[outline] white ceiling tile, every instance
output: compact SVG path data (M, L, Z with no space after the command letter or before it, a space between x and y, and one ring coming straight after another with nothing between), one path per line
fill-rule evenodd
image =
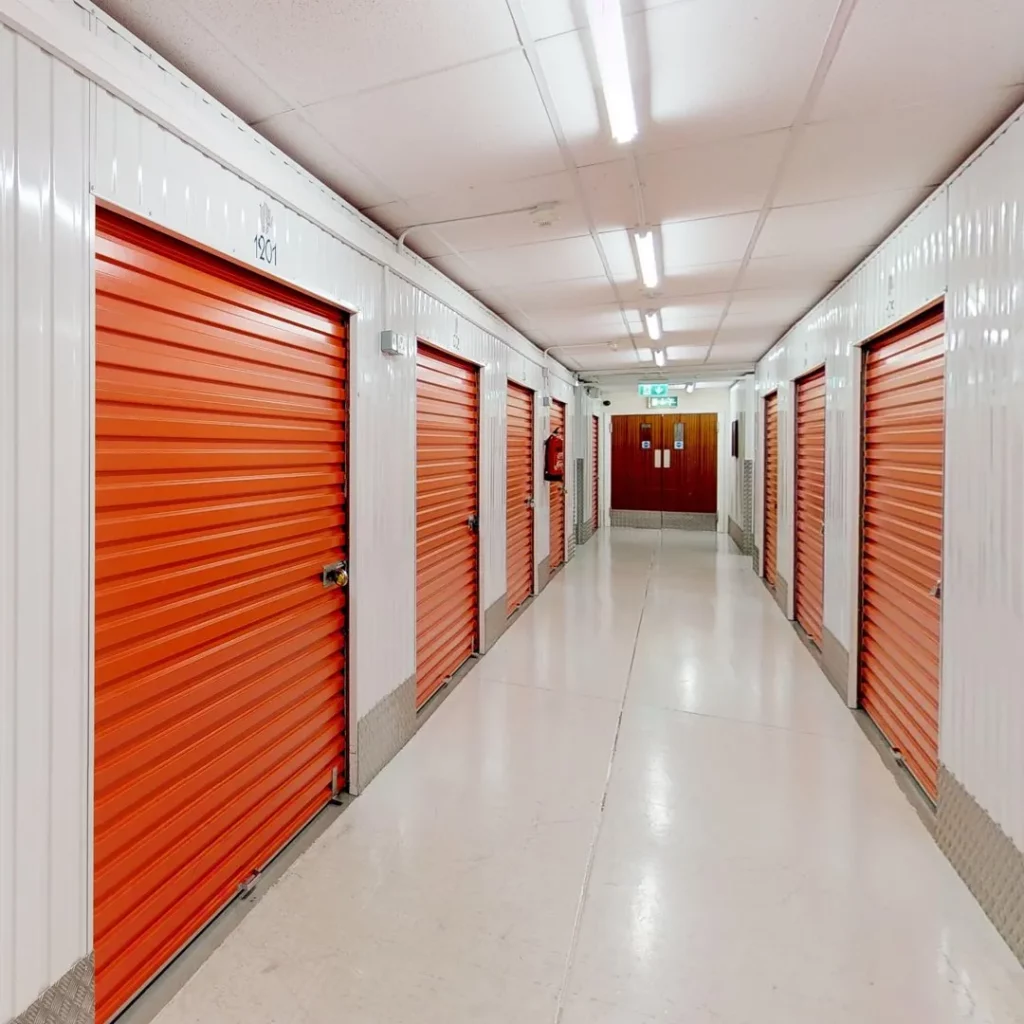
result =
M875 195L814 204L775 208L769 214L755 249L754 256L796 255L830 251L839 248L863 247L877 244L928 195L928 190L903 190Z
M587 206L598 230L603 231L635 227L638 223L638 204L628 163L620 159L581 167L579 173Z
M475 251L464 256L475 272L493 285L511 287L562 280L600 276L602 268L596 247L590 236L498 249Z
M748 262L739 284L740 290L766 288L796 288L805 287L817 292L819 297L825 294L868 254L869 248L839 249L781 256L755 257Z
M1024 83L1021 40L1024 35L1024 4L1013 0L860 0L853 14L812 116L819 119L907 104L938 101L945 96L955 100L966 92Z
M785 147L788 131L774 131L643 156L638 162L648 220L652 222L698 219L758 210L762 207Z
M815 0L696 0L664 6L647 14L645 29L651 64L649 105L651 122L663 130L681 130L688 137L723 137L787 127L792 123L805 96L835 13L836 3ZM662 148L661 142L647 141Z
M355 206L361 208L394 202L396 194L394 190L358 165L324 138L317 128L310 125L300 112L292 111L277 115L256 124L257 130L307 170Z
M483 292L487 290L491 283L475 268L468 264L463 257L456 255L450 256L441 256L429 258L428 262L440 271L467 289L476 292Z
M249 55L265 72L266 79L280 84L299 104L306 105L451 68L518 47L514 24L504 3L475 0L377 0L304 0L300 4L292 0L219 0L202 6L210 8L207 18L215 21L225 40Z
M709 264L740 260L744 255L757 219L756 212L714 218L666 223L661 226L662 265L663 273L668 276L683 274L689 269Z
M637 268L630 233L625 230L602 232L599 236L599 240L609 266L612 277L617 284L628 285L639 280Z
M673 363L688 362L703 362L712 336L709 332L706 342L684 345L670 345L666 347L666 355L668 360Z
M526 16L527 26L534 39L540 39L586 27L586 18L582 4L574 5L573 0L520 0L521 6ZM626 16L672 3L685 2L695 2L695 0L621 0L621 9Z
M548 312L557 312L610 304L616 301L615 292L605 276L542 282L531 285L503 289L503 293L511 300L539 315Z
M729 291L732 287L741 264L739 260L728 262L686 268L678 273L663 276L655 293L648 293L640 281L619 285L619 292L624 302L654 301L669 304L672 300Z
M744 322L773 325L783 322L792 322L801 316L820 298L820 293L812 287L805 286L788 289L755 289L740 291L734 295L731 303L727 323Z
M728 298L726 294L704 296L681 304L665 305L661 306L661 312L663 328L667 333L695 329L714 329L717 325Z
M760 359L771 346L775 340L766 342L761 340L729 341L719 337L712 349L707 362L708 367L753 363Z
M938 186L1004 118L1008 108L1024 97L1022 90L967 94L943 104L888 108L868 115L814 123L804 131L789 162L776 199L777 205L792 205L909 188Z
M603 342L618 340L628 341L630 334L625 325L621 311L617 307L601 310L580 310L576 314L556 317L546 316L533 317L532 321L541 332L559 344L573 344Z
M307 108L307 114L327 139L344 152L358 153L360 161L374 168L403 198L558 172L563 169L561 156L525 58L519 51L345 99L333 100Z
M100 0L97 6L145 41L168 61L213 95L238 116L251 123L287 110L293 105L245 63L230 52L180 5L175 3L140 3L135 0Z

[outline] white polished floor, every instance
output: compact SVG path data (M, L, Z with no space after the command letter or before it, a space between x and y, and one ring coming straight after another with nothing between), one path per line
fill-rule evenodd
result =
M270 892L158 1017L160 1024L713 1024L1002 1024L1024 1021L1024 973L941 854L877 755L742 558L711 535L603 530L588 544L462 683L405 749Z

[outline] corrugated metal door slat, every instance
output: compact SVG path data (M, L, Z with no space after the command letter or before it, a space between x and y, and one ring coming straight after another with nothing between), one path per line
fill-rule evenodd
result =
M820 649L823 635L825 487L825 372L823 368L797 382L796 445L796 495L794 600L796 620Z
M510 616L532 594L534 553L533 540L534 527L533 488L534 469L533 458L533 392L509 380L507 398L507 462L506 517L507 612Z
M593 524L595 531L599 526L600 493L599 480L599 450L600 420L598 416L592 416L592 449L591 453L592 473L593 505Z
M940 314L935 314L868 348L864 374L864 444L861 590L860 701L929 796L937 797L940 654L940 599L931 593L941 574L943 476L944 369L944 324Z
M137 992L330 798L332 773L345 784L345 592L321 587L320 570L345 555L347 329L341 313L100 210L96 246L96 488L94 913L97 1021L107 1020Z
M416 670L417 706L422 706L476 650L478 607L478 537L468 522L478 514L478 373L474 366L420 343L417 356L417 655Z
M569 486L572 469L569 459L568 442L566 435L566 405L552 398L550 408L550 433L558 431L565 442L565 480L561 483L553 482L549 483L549 526L550 548L549 565L552 572L565 562L565 488Z
M764 535L763 574L767 583L773 588L776 583L777 553L778 465L778 396L776 392L766 397L764 404L765 421L764 496Z

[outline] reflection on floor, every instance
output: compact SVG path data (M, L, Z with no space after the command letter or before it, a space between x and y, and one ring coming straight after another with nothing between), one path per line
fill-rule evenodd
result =
M950 867L858 727L741 556L714 535L602 529L476 667L407 747L253 911L159 1016L160 1024L551 1024L939 1024L1024 1022L1024 973Z

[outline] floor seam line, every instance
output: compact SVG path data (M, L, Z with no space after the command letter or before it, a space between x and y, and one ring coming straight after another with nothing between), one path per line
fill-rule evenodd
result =
M574 967L577 948L598 844L605 818L605 812L615 758L617 751L625 709L651 583L663 539L659 532L658 545L651 555L640 616L634 637L633 649L627 674L626 685L620 702L604 785L598 812L598 820L589 849L561 984L558 993L553 1024L560 1024L563 1017L570 978Z

